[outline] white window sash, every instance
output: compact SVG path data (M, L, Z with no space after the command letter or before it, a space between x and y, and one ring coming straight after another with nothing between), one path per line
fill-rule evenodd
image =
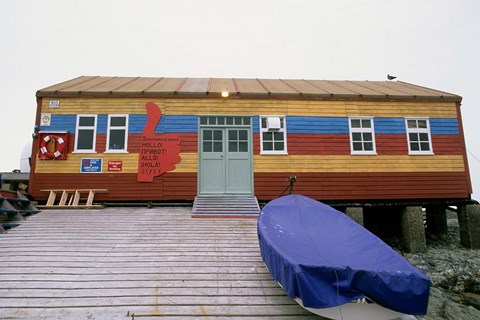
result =
M97 114L79 114L78 116L77 114L76 125L75 138L74 153L96 153L96 146L97 124ZM80 129L85 130L93 130L93 134L92 149L78 149L79 137L79 131ZM94 119L94 125L92 126L80 126L80 119L83 118L87 118L87 117L91 118L92 116Z
M287 148L287 132L286 128L287 128L286 116L282 115L259 115L260 138L260 155L288 155ZM268 132L273 134L276 132L282 132L283 136L284 150L264 150L263 142L263 133ZM277 130L272 131L271 129L269 132L268 124L264 129L262 126L262 119L266 119L271 118L280 118L283 122L283 126Z
M129 120L127 114L110 114L108 115L107 124L107 133L106 148L105 153L128 153L128 120ZM125 132L124 145L124 149L110 149L110 142L111 130L124 130ZM113 117L124 117L125 119L125 126L111 126L111 118Z
M405 119L406 132L407 136L408 148L409 155L434 155L433 151L431 135L429 120L429 118L423 117L418 118L416 117L409 117ZM428 136L429 150L425 151L419 150L411 150L410 132L411 133L415 133L419 134L422 133L426 133ZM408 120L425 120L426 122L426 128L409 128L408 125Z
M349 130L350 142L351 154L354 155L377 155L376 149L376 145L374 125L373 117L349 117ZM372 137L373 150L366 151L362 150L354 150L353 143L353 133L371 133ZM370 122L370 128L352 128L352 120L360 120L360 122L363 120L369 120ZM364 144L363 137L362 138L362 149L363 147L363 142Z

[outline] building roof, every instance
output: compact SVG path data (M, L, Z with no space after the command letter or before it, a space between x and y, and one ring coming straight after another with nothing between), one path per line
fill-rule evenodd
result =
M405 100L426 100L459 101L463 98L457 95L400 81L357 81L286 79L256 79L234 78L179 78L157 77L129 77L81 76L37 91L37 97L115 96L146 97L180 96L187 97L219 97L223 91L228 91L231 97L248 98L279 98L312 99L382 99Z

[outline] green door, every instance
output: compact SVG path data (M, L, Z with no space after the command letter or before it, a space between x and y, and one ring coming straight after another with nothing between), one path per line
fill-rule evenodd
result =
M247 126L235 126L233 121L232 127L220 126L200 127L199 144L199 194L252 194L253 190L252 175L252 157L251 134L250 121Z
M226 173L226 193L239 193L243 194L248 193L252 193L251 184L251 156L249 145L250 145L249 136L249 129L243 128L228 128L226 130L228 143L227 144L227 148L225 165Z
M225 143L224 139L225 129L210 129L202 128L200 132L201 132L200 169L200 194L210 194L225 193Z

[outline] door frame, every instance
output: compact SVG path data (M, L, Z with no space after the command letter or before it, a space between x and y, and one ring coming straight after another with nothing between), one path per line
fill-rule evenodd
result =
M226 194L233 195L231 194L253 195L254 191L253 142L253 123L254 117L250 115L198 115L198 141L197 149L198 147L197 156L197 195L222 195ZM248 139L249 143L248 146L250 173L250 192L236 193L229 193L225 191L222 193L202 193L201 187L202 183L202 177L201 173L202 167L202 141L201 130L206 128L211 129L221 129L225 130L223 144L224 142L224 161L227 162L228 139L227 135L228 131L227 129L248 129ZM214 125L202 123L202 118L225 118L225 124L218 124ZM249 118L249 124L242 124L246 121L244 119L241 124L226 124L227 117L236 118ZM225 170L224 178L226 183L228 178L227 175L227 166L225 162L224 171ZM207 120L208 123L211 120Z

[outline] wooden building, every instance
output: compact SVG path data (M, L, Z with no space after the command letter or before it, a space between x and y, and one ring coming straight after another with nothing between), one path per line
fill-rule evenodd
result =
M95 196L99 201L193 201L197 195L254 195L262 202L278 197L288 186L290 177L296 177L295 192L323 201L350 203L385 201L427 203L431 201L462 201L470 199L472 193L460 112L461 96L398 81L349 81L257 79L112 77L83 76L37 91L36 137L33 146L30 192L38 201L46 201L49 194L44 190L61 189L105 189L109 192Z

